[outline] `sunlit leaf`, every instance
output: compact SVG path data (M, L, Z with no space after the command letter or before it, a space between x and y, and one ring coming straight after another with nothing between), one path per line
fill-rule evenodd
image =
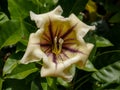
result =
M69 87L70 86L69 83L60 78L57 78L58 83L63 86L65 87Z
M51 89L56 90L57 90L56 83L56 78L52 78L48 77L46 78L47 82L47 83Z
M96 47L104 47L113 46L113 44L108 40L103 37L95 35L97 36L95 36L96 42Z
M7 16L2 12L0 12L0 24L5 22L9 20Z
M115 83L116 83L120 84L120 61L118 61L105 67L94 73L93 73L92 77L98 81L98 82L102 84L102 88L103 87L110 84Z
M48 90L48 86L47 82L41 82L42 89L44 90Z
M21 64L17 65L17 66L10 74L6 75L5 79L6 78L10 78L19 79L23 79L32 73L38 71L38 67L37 69L34 63L32 63L25 65Z
M6 74L10 74L15 67L16 67L18 63L17 60L9 58L8 58L6 62L5 63L3 70L3 76Z

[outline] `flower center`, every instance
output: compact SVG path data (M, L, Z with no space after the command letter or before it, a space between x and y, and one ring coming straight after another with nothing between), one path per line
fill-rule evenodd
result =
M59 38L58 40L57 35L54 39L54 43L52 47L52 53L56 54L56 55L60 54L62 49L62 45L64 41L62 38Z

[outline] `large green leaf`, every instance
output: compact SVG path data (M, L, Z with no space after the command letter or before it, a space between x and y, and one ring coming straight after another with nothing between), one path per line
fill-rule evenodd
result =
M113 83L117 83L120 84L120 61L118 61L114 63L107 66L92 74L92 77L98 81L98 82L102 84L101 87L104 87L108 85Z
M9 21L8 21L0 25L0 30L1 28L0 32L1 36L0 34L0 49L5 46L11 45L15 44L22 39L27 39L28 41L28 37L29 33L27 29L27 26L29 29L30 25L24 24L24 22L23 21L15 20L11 20Z
M14 69L11 73L5 76L5 78L9 78L18 79L23 79L32 73L38 71L40 69L36 68L36 67L34 63L31 63L26 65L20 64L16 66L18 67L14 68Z
M99 69L106 66L111 64L119 60L120 60L120 50L112 50L110 51L105 51L101 53L98 53L96 57L94 62L94 66Z
M6 74L10 74L15 67L16 67L18 63L17 60L9 58L8 58L6 62L5 63L3 70L3 76Z
M54 4L53 0L8 0L8 6L11 16L12 19L18 19L16 18L24 19L29 16L29 11L32 11L36 13L42 13L50 10L50 9L55 3Z
M39 12L36 10L39 10L39 7L35 4L37 4L38 0L34 0L34 2L33 4L33 0L8 0L8 6L11 16L11 18L19 18L23 19L27 17L29 15L29 11ZM35 3L35 1L36 1L36 2Z
M0 49L5 46L11 45L14 44L21 39L21 35L20 28L17 27L21 27L20 26L18 22L14 20L14 22L12 19L11 21L7 21L6 23L0 25L0 30L1 28L0 33L1 33L0 38Z

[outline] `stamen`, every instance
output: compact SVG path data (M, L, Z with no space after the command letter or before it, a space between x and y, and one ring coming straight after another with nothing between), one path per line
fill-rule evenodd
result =
M59 48L58 52L60 53L62 49L62 45L64 41L61 37L59 40Z
M54 41L53 52L57 52L57 35L54 39Z
M62 38L58 39L57 36L54 38L54 45L52 47L52 51L53 53L58 55L59 54L60 54L62 49L62 45L64 41Z

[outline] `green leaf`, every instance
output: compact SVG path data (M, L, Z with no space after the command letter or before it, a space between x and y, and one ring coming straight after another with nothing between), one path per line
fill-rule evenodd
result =
M10 14L12 19L16 19L19 18L23 20L24 19L28 17L29 16L29 12L32 11L36 13L43 13L47 11L50 11L52 6L56 4L52 1L54 0L8 0L8 8L10 12Z
M12 88L7 88L4 90L12 90Z
M9 20L7 16L2 12L0 12L0 24L1 24Z
M85 67L83 68L82 69L89 72L93 71L97 71L97 70L91 62L89 59L86 63Z
M57 82L61 85L65 87L70 87L70 84L62 79L61 78L57 78Z
M14 68L14 69L10 74L6 75L5 79L6 78L10 78L19 79L23 79L32 73L38 71L40 69L36 68L36 67L34 63L31 63L26 65L20 64L16 66L18 67Z
M5 63L4 67L3 68L3 76L6 74L10 74L15 67L16 67L18 63L17 60L10 58L9 57Z
M119 23L120 21L120 12L117 13L113 16L110 18L109 22L114 23Z
M104 47L113 46L113 44L108 40L103 37L95 35L97 36L95 36L96 42L96 47Z
M11 20L9 21L8 21L0 25L0 30L1 28L0 33L1 33L0 38L0 49L3 47L10 45L16 44L16 43L22 39L27 39L28 41L28 37L29 33L27 29L27 27L30 28L30 25L25 24L23 21L15 20Z
M1 25L0 26L1 30L0 31L1 35L0 36L0 49L5 46L11 45L14 44L21 39L21 33L19 28L17 27L19 27L19 23L18 22L14 20L15 21L12 20L10 21L8 21Z
M71 13L75 13L76 15L80 14L78 13L82 11L85 10L85 7L88 1L89 0L75 0L75 2L70 12Z
M39 6L35 5L38 3L33 3L33 0L14 0L8 0L8 8L10 12L12 20L13 18L16 19L14 18L19 18L23 19L27 17L28 15L29 17L29 11L39 12L36 10L39 10ZM37 2L39 0L34 0L35 1Z
M98 81L98 82L102 84L102 86L100 87L104 87L108 85L113 83L117 83L120 84L120 61L118 61L114 63L107 66L92 74L92 77Z
M52 90L57 90L56 83L56 78L47 77L47 79L46 77L47 83Z
M88 0L69 0L69 2L68 2L68 0L59 0L58 4L62 6L64 12L63 13L64 16L69 16L71 13L75 13L77 15L80 13L80 11L83 11L85 9L86 4L88 2ZM68 4L69 3L69 4Z
M26 83L26 80L25 79L21 80L15 79L6 79L4 83L4 85L3 90L30 90L30 83Z
M34 80L31 84L31 90L39 90L39 87L35 84Z
M114 90L120 90L120 86L119 86Z
M45 82L41 82L42 89L44 90L48 90L48 84Z
M2 90L2 85L4 80L0 77L0 90Z
M17 43L16 53L17 52L21 51L25 51L26 50L26 46L21 43Z
M112 50L110 51L105 51L101 53L98 53L96 57L95 56L94 66L99 69L106 66L111 64L115 62L120 60L120 50Z

